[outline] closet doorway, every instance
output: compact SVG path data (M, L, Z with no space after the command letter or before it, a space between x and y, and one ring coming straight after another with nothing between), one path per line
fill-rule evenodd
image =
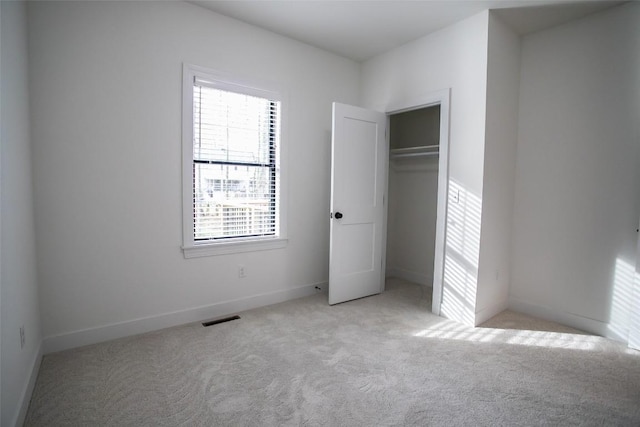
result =
M432 310L434 314L440 314L443 279L448 169L449 98L447 90L432 95L431 99L418 103L407 103L405 108L398 108L388 113L388 133L389 151L386 258L386 276L400 278L419 284L432 294Z

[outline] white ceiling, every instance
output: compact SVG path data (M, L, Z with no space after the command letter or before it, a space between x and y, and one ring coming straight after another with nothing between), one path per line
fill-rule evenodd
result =
M519 33L524 34L556 25L623 3L619 1L496 0L487 1L481 0L462 1L458 0L358 0L354 1L334 0L293 0L285 1L265 0L243 1L194 0L190 2L222 14L358 61L362 61L452 24L487 9L499 9L498 14Z

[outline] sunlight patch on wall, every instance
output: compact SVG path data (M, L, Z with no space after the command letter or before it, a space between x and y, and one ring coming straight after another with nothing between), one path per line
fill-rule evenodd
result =
M444 316L450 319L455 320L467 325L473 326L475 321L475 307L477 283L477 269L465 263L464 259L459 259L456 252L447 249L445 255L444 282L441 311Z
M638 250L638 263L636 264L635 273L634 288L632 292L630 319L630 326L628 340L629 347L633 349L640 350L640 243L639 241Z
M455 180L450 180L449 185L446 236L446 240L441 311L443 316L467 325L474 325L475 315L480 238L482 203L481 199L467 190Z
M450 180L448 203L447 228L446 240L448 248L457 253L472 267L477 268L479 255L482 203L480 198L468 191L454 180Z
M620 339L627 341L629 331L630 313L632 295L635 277L635 266L619 258L617 258L615 267L613 289L611 301L610 314L608 324L608 329Z

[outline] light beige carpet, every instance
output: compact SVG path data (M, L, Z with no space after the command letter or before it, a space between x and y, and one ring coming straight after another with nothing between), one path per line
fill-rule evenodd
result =
M584 334L530 330L504 329L500 326L522 327L530 321L507 311L505 321L488 322L491 327L469 328L430 314L430 301L417 286L393 279L384 294L330 307L323 294L241 313L242 319L205 328L196 323L45 356L26 420L27 426L384 426L417 425L455 426L572 425L640 426L640 355L617 342Z

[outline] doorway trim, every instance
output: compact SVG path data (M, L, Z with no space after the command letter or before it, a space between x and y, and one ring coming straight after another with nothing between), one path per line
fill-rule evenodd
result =
M433 277L432 312L436 315L440 315L443 290L446 229L446 222L448 198L449 135L450 111L450 93L452 89L448 88L413 97L409 97L388 106L385 112L387 116L387 129L390 129L390 115L438 105L440 106L440 122L437 199L436 228ZM387 148L390 143L390 132L387 132L386 138ZM384 259L386 255L386 243L383 247L385 251ZM387 219L385 214L385 226ZM387 170L389 168L387 159Z

